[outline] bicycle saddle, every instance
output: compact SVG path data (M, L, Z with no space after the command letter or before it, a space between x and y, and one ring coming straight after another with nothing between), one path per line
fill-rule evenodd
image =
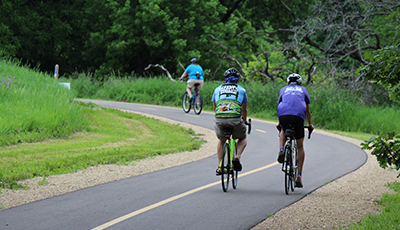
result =
M295 136L295 132L293 127L290 123L288 126L288 127L285 132L285 136L288 137L293 137Z
M224 134L227 138L228 137L232 135L233 128L231 127L224 127Z

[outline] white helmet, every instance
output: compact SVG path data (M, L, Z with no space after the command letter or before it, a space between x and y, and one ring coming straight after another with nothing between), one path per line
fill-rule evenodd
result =
M294 84L301 85L302 81L302 77L298 74L297 73L294 73L290 74L287 78L287 83L290 84Z

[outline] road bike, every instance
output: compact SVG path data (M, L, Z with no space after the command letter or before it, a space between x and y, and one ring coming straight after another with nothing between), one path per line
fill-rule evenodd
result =
M290 190L293 192L295 188L295 182L298 171L297 164L297 143L295 137L295 132L293 127L292 124L288 124L288 127L285 132L286 142L284 148L284 161L282 164L282 170L285 174L285 191L286 195L288 195ZM308 139L310 139L312 130L311 126L306 126L303 128L307 128L309 130Z
M236 157L237 153L237 151L236 140L232 138L232 128L230 127L225 127L224 130L224 134L226 138L226 142L224 144L223 148L222 159L219 166L221 170L221 176L222 188L224 192L227 192L229 185L229 181L231 178L233 190L234 189L236 189L238 180L238 171L234 169L232 161ZM247 123L246 121L245 123L248 127L248 134L250 134L251 130L251 119L249 119Z
M203 106L203 101L202 96L198 90L199 83L195 83L193 89L194 87L194 93L192 89L192 95L196 96L191 100L187 91L183 94L182 102L183 110L185 113L189 113L190 110L193 105L193 107L194 113L198 115L201 113Z

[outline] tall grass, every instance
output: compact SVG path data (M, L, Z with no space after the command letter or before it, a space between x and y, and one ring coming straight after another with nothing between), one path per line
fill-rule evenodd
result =
M1 100L0 109L0 146L10 145L23 142L32 142L42 140L46 138L56 138L68 136L72 133L86 128L88 124L85 118L81 107L74 102L74 97L65 87L60 85L52 78L48 75L24 67L20 67L14 62L4 60L0 60L0 80L2 80L0 88L0 96Z
M173 125L135 114L108 108L103 108L94 105L82 103L85 114L89 121L90 127L87 131L76 133L64 138L54 139L33 143L22 143L17 145L2 147L0 153L0 188L19 188L17 181L35 177L69 173L92 166L104 164L126 164L133 161L153 156L198 149L202 143L192 130L188 130L178 125Z
M305 86L309 92L311 100L311 108L313 124L320 128L351 132L361 132L374 134L378 134L382 132L400 131L400 106L395 104L377 105L365 105L347 90L338 90L334 86L318 87ZM165 77L141 78L126 78L120 79L114 78L102 83L92 81L85 77L81 77L71 81L73 86L72 90L81 98L90 98L162 105L180 107L182 94L185 91L186 83L174 82ZM280 81L264 85L256 82L250 82L238 83L247 89L249 99L248 110L250 116L267 119L276 120L276 111L279 94L279 89L286 84ZM213 91L221 82L214 82L206 81L201 92L204 100L204 110L212 111L212 106L211 99Z

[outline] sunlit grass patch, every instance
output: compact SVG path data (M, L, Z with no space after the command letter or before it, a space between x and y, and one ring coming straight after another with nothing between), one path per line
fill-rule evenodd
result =
M80 132L63 139L48 139L44 141L35 143L24 143L16 145L4 147L0 149L0 156L2 160L0 163L0 179L2 187L15 187L16 181L39 176L45 176L68 173L96 165L107 164L128 164L129 162L152 156L191 150L199 148L202 142L197 136L194 136L193 130L188 130L178 125L173 125L151 118L147 118L140 115L112 109L86 107L84 110L90 124L89 131Z

